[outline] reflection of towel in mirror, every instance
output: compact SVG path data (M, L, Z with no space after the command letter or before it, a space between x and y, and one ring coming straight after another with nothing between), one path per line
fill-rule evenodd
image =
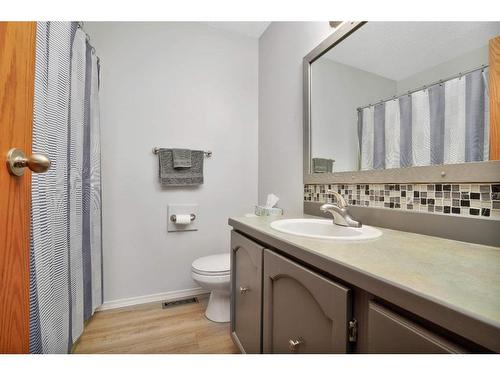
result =
M312 159L313 165L313 173L332 173L333 171L333 164L334 160L332 159L318 158L314 158Z

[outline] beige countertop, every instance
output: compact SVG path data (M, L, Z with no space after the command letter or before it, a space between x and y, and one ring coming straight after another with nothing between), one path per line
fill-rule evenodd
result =
M270 223L278 218L264 217L239 217L229 219L229 224L237 230L283 250L279 247L296 251L292 256L300 257L301 251L305 257L315 255L312 259L318 259L318 264L336 264L360 274L367 275L377 280L419 296L491 326L500 329L500 248L455 241L441 238L381 228L382 236L376 239L360 241L320 240L285 234L271 228ZM376 294L377 290L367 291Z

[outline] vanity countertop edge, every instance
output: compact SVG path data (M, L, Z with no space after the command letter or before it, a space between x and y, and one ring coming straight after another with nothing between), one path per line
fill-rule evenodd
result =
M304 215L291 217L245 217L229 218L228 224L235 230L267 247L368 292L382 299L495 352L500 352L500 248L457 241L436 237L382 228L383 235L377 239L362 241L331 241L300 237L279 232L269 226L272 221L288 218L318 218L313 216Z

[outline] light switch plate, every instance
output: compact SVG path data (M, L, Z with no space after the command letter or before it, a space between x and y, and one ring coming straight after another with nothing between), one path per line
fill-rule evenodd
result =
M198 204L168 204L167 209L167 228L168 232L191 231L196 231L199 229L197 224L199 219L198 214ZM195 214L195 219L189 224L184 225L175 223L170 219L172 215L185 215Z

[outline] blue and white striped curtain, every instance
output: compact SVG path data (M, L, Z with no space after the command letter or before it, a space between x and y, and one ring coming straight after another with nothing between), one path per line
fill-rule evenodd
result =
M73 22L38 22L37 27L33 140L33 151L47 154L53 164L47 173L32 175L32 220L30 272L30 353L67 353L83 331L83 324L102 302L102 276L100 147L99 103L98 98L99 64L93 48L87 42L85 33Z
M362 170L398 168L403 167L437 165L489 160L489 118L488 69L474 71L468 74L395 99L358 110L358 131L361 160L360 165Z

